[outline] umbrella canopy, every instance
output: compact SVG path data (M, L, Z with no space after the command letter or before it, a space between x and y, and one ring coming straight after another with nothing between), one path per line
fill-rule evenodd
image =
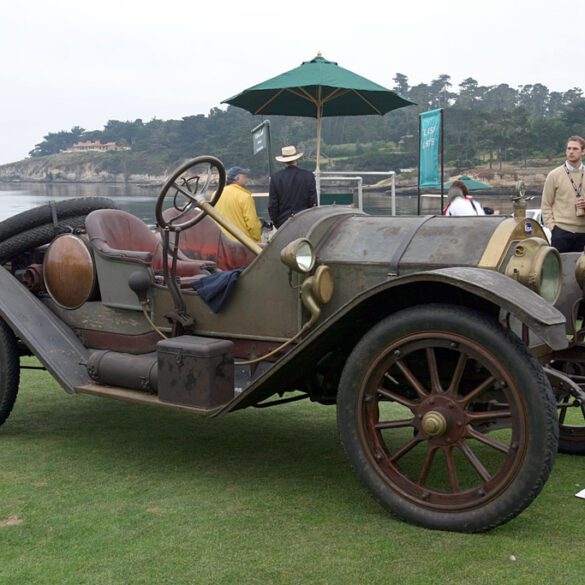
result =
M469 191L475 191L480 190L491 189L492 187L490 184L477 181L473 179L468 176L462 176L455 180L463 182L465 184ZM444 185L445 188L450 188L454 181L450 181L446 183Z
M312 117L317 118L317 169L319 168L320 154L321 119L330 116L382 115L394 109L414 104L396 93L348 70L338 66L336 62L328 61L319 54L313 60L304 62L298 67L247 89L240 93L221 102L242 108L256 115L278 115Z

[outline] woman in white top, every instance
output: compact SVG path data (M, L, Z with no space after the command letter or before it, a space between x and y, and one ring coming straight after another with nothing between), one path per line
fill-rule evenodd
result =
M462 216L485 215L484 209L482 207L478 202L472 199L465 184L460 181L454 181L448 191L449 203L443 214L449 216Z

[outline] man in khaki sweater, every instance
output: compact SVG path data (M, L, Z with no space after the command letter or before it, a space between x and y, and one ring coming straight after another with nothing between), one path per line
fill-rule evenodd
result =
M546 178L541 203L543 223L552 231L552 245L557 248L559 252L583 252L585 245L585 186L584 181L585 167L582 162L582 157L585 153L585 140L579 136L571 136L567 143L565 163L551 171Z

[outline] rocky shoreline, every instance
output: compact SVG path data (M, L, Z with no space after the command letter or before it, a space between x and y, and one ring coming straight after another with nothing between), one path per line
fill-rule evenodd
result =
M106 159L107 154L91 153L68 153L28 159L0 166L0 183L91 184L131 184L144 187L160 187L172 169L160 163L155 165L143 161L139 165L120 152L110 159ZM470 169L465 169L464 173L492 185L492 189L480 192L490 196L513 195L517 181L523 180L530 195L540 195L548 172L561 162L556 160L549 161L535 161L530 165L508 163L491 169L487 164ZM396 191L398 195L417 195L417 183L416 174L411 171L396 175ZM390 180L385 180L363 188L378 191L390 189ZM258 189L268 184L268 177L252 177L251 185ZM464 172L460 169L445 168L445 181ZM150 168L152 172L137 172L137 168ZM438 193L436 189L425 189L425 192Z

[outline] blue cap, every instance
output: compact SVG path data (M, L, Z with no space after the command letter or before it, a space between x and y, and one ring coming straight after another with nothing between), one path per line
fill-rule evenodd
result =
M248 175L250 171L250 169L243 168L239 166L235 166L230 168L229 168L227 172L227 180L230 181L234 181L239 174L243 174Z

